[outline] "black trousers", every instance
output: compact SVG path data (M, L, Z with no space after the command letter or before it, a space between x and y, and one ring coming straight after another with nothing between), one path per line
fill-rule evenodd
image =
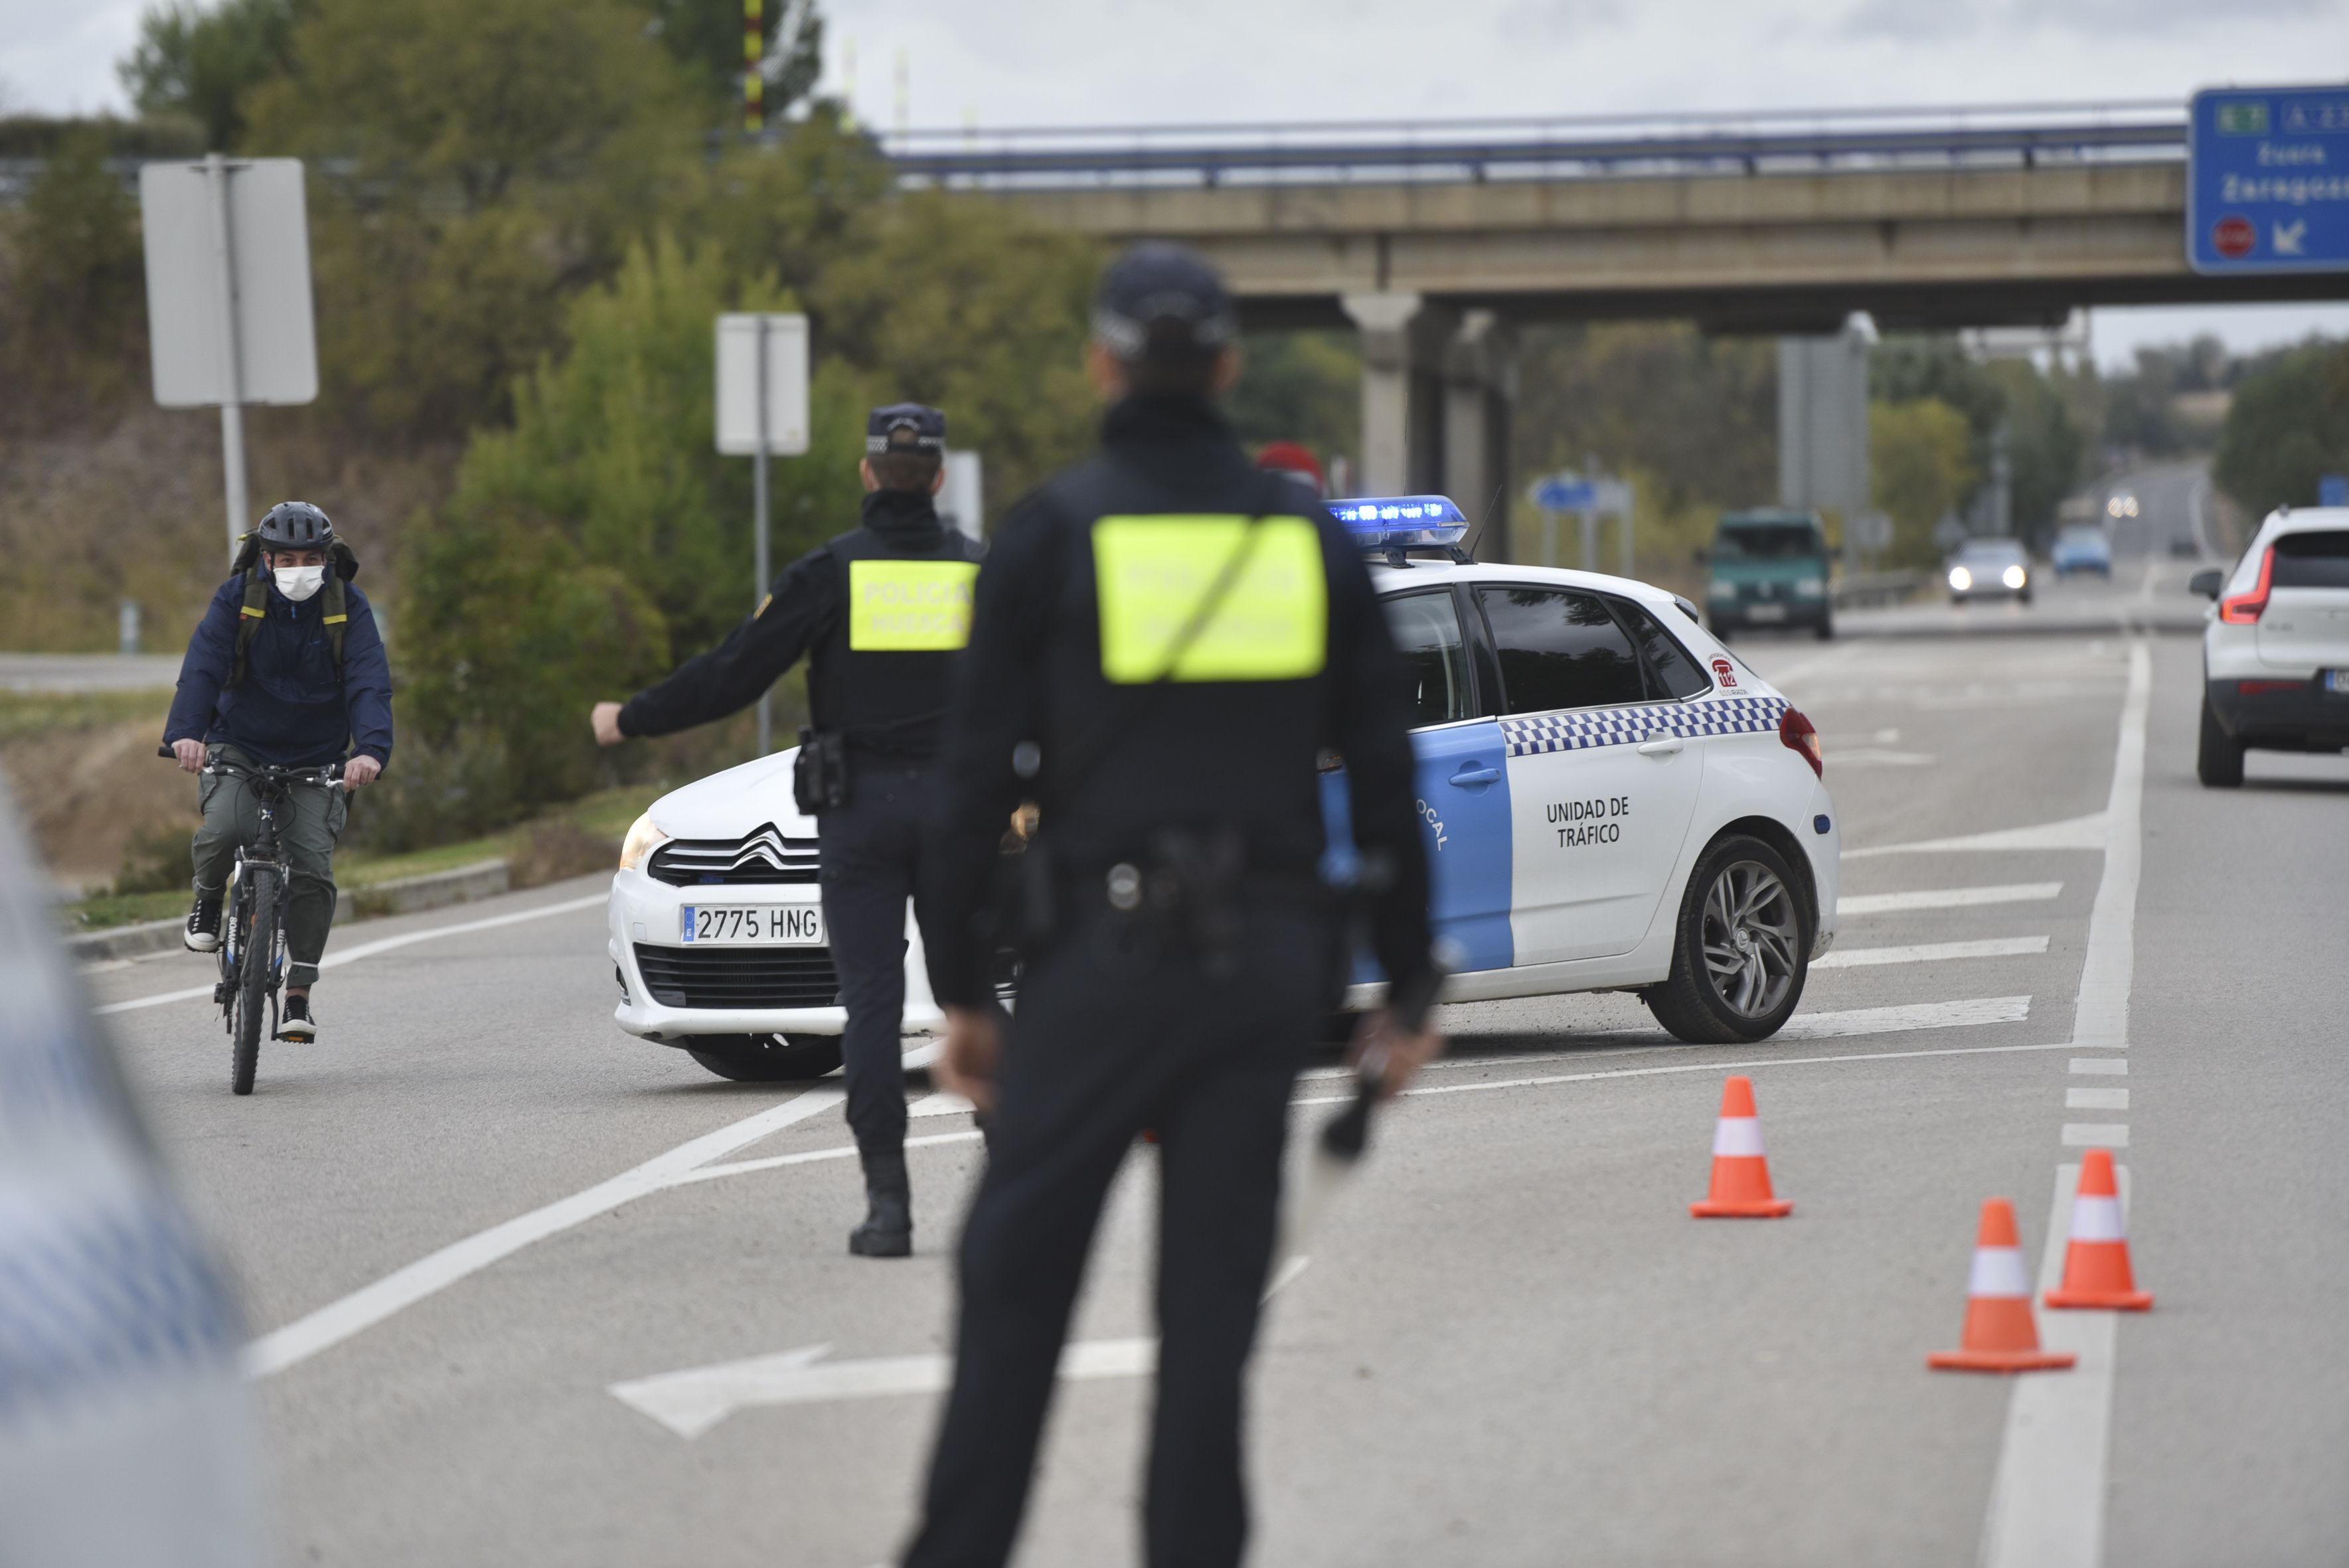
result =
M1323 915L1273 906L1249 913L1237 974L1212 980L1191 957L1104 913L1028 965L1022 980L983 1178L961 1237L957 1370L928 1478L923 1526L904 1560L907 1568L996 1568L1006 1562L1019 1526L1064 1337L1108 1184L1143 1128L1156 1130L1161 1197L1156 1305L1161 1338L1143 1528L1150 1568L1227 1568L1240 1560L1247 1532L1241 1443L1244 1380L1275 1241L1288 1097L1328 1002L1330 939Z
M932 857L926 848L935 831L931 771L927 766L858 763L853 769L849 803L819 818L822 900L830 947L847 1017L842 1042L849 1124L865 1157L901 1151L907 1124L901 1044L906 951L905 910L911 896L917 919L926 931L932 904Z

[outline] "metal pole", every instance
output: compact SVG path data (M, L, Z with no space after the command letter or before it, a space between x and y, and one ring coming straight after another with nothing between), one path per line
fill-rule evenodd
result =
M214 261L219 281L219 326L222 346L222 397L221 411L229 553L233 562L246 524L248 507L242 411L242 388L233 238L228 188L229 166L221 152L208 153L204 165L212 199Z
M1595 573L1599 569L1598 513L1593 507L1586 506L1579 511L1580 531L1580 570Z
M1634 532L1633 507L1627 500L1620 511L1621 575L1628 578L1635 577Z
M763 313L755 316L755 357L757 430L754 466L754 605L763 603L771 582L769 528L769 443L770 439L768 346L769 317ZM762 692L757 704L757 756L770 755L771 741L771 690Z

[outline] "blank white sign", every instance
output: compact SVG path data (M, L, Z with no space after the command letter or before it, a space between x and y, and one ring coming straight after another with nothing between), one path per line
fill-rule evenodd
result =
M808 335L806 316L795 314L726 314L716 318L716 446L721 454L748 455L759 450L757 360L759 323L766 322L768 452L794 456L809 450Z
M231 160L225 164L237 347L233 388L230 360L222 350L221 285L212 178L202 163L147 163L140 171L140 191L154 391L158 404L171 408L227 403L303 404L316 400L318 385L303 167L297 159Z

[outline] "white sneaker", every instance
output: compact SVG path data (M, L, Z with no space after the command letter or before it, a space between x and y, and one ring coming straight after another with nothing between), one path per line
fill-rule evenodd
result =
M218 893L211 896L199 895L188 918L183 940L187 950L205 954L216 952L221 946L222 915L222 901Z

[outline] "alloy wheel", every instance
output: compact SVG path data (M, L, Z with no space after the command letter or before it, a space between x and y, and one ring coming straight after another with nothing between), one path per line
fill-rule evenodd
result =
M1701 944L1708 977L1722 1004L1739 1016L1753 1019L1770 1014L1784 1001L1797 974L1800 931L1795 901L1784 882L1769 869L1753 861L1737 861L1721 869L1708 892L1701 918Z

